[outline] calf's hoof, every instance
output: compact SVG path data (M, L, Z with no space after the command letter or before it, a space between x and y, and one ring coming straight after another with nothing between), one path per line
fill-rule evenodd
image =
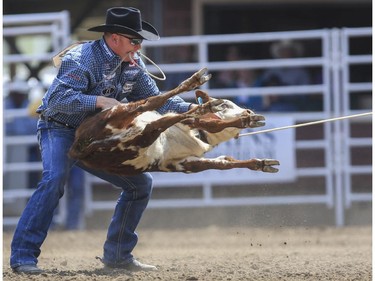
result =
M195 73L189 78L182 82L179 87L181 91L189 91L194 89L202 85L211 79L212 75L210 74L205 74L207 70L207 68L203 68Z
M249 116L247 116L242 119L244 123L244 127L251 128L255 128L265 126L265 117L262 115L257 114L253 114Z
M199 80L200 85L202 85L211 79L212 75L210 74L205 75L205 73L206 73L208 69L207 68L203 68L201 69L192 76L196 75L196 77L200 79Z
M278 161L274 159L263 159L262 162L263 162L263 166L262 170L263 172L272 173L276 173L280 170L276 168L271 166L278 165L280 165L279 161Z

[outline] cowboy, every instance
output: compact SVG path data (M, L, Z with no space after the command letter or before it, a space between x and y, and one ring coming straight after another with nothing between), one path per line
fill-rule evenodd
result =
M76 45L63 55L58 73L51 85L45 94L37 111L40 115L37 132L43 163L43 176L36 189L26 206L17 225L11 245L10 265L16 273L39 274L43 272L37 265L41 247L46 237L55 209L64 193L64 186L71 167L76 165L122 189L107 234L102 261L107 268L120 268L133 271L144 270L156 270L155 266L143 264L135 259L132 254L138 239L135 230L149 201L152 188L152 176L147 173L129 177L122 177L96 170L90 169L70 159L67 154L74 140L75 130L87 116L96 112L120 104L121 100L135 101L161 94L155 82L145 70L145 65L137 54L141 48L142 40L159 40L159 34L152 25L142 20L140 11L134 8L122 7L115 7L107 10L105 24L90 28L89 31L104 33L102 38L94 41ZM162 114L168 111L185 112L192 106L198 106L186 102L177 96L170 99L158 111Z

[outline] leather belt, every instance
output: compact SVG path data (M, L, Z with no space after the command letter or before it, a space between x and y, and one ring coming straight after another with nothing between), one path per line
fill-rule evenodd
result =
M69 124L59 121L53 118L44 116L45 115L40 114L40 119L44 121L53 122L55 122L56 123L64 126L71 129L75 129L74 127L69 125Z

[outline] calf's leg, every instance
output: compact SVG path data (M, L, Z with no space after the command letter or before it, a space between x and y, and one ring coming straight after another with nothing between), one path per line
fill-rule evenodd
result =
M155 110L164 105L167 100L172 97L184 92L192 90L204 84L211 78L211 74L205 75L206 70L208 69L204 68L195 73L189 78L184 81L178 86L174 89L166 92L160 95L147 98L141 106L137 108L137 111L142 112Z
M245 116L237 118L225 120L217 119L207 119L203 118L201 119L197 118L193 119L189 119L182 121L182 123L188 125L192 128L201 129L208 132L213 133L217 133L229 127L234 127L242 129L247 128L254 128L264 126L263 120L265 120L264 116L255 114L249 116Z
M132 143L135 143L141 147L146 147L152 144L160 135L163 132L170 127L174 125L179 122L182 122L187 119L194 120L195 118L205 114L215 112L215 108L221 104L221 100L214 100L209 102L208 102L203 105L199 107L194 108L185 113L169 115L164 116L158 119L147 124L146 126L140 134L140 135L131 140Z
M241 160L237 160L231 157L226 156L223 156L211 159L191 157L186 159L182 161L176 166L178 171L188 173L194 173L203 171L211 169L224 170L236 168L245 168L256 171L261 171L270 173L274 173L278 172L278 168L272 167L275 165L279 165L279 161L272 159L257 159Z

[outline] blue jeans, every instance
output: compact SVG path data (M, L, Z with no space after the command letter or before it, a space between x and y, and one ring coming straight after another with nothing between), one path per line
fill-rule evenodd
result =
M12 268L22 265L37 265L37 259L41 252L40 248L45 239L53 217L54 211L64 193L64 186L74 161L66 155L74 140L75 131L57 123L38 120L38 139L42 156L43 168L42 178L26 206L21 216L15 231L11 245L11 251L10 264ZM132 252L138 240L135 230L147 205L150 198L152 187L152 176L148 173L127 177L117 176L86 168L78 163L77 165L89 172L119 187L123 190L117 202L113 217L109 226L104 248L103 262L107 264L114 264L127 263L133 259Z
M75 165L71 169L67 182L66 186L67 208L67 214L65 224L65 229L70 230L75 230L79 229L81 220L83 215L84 193L84 189L82 188L84 185L84 179L85 175L83 170Z

